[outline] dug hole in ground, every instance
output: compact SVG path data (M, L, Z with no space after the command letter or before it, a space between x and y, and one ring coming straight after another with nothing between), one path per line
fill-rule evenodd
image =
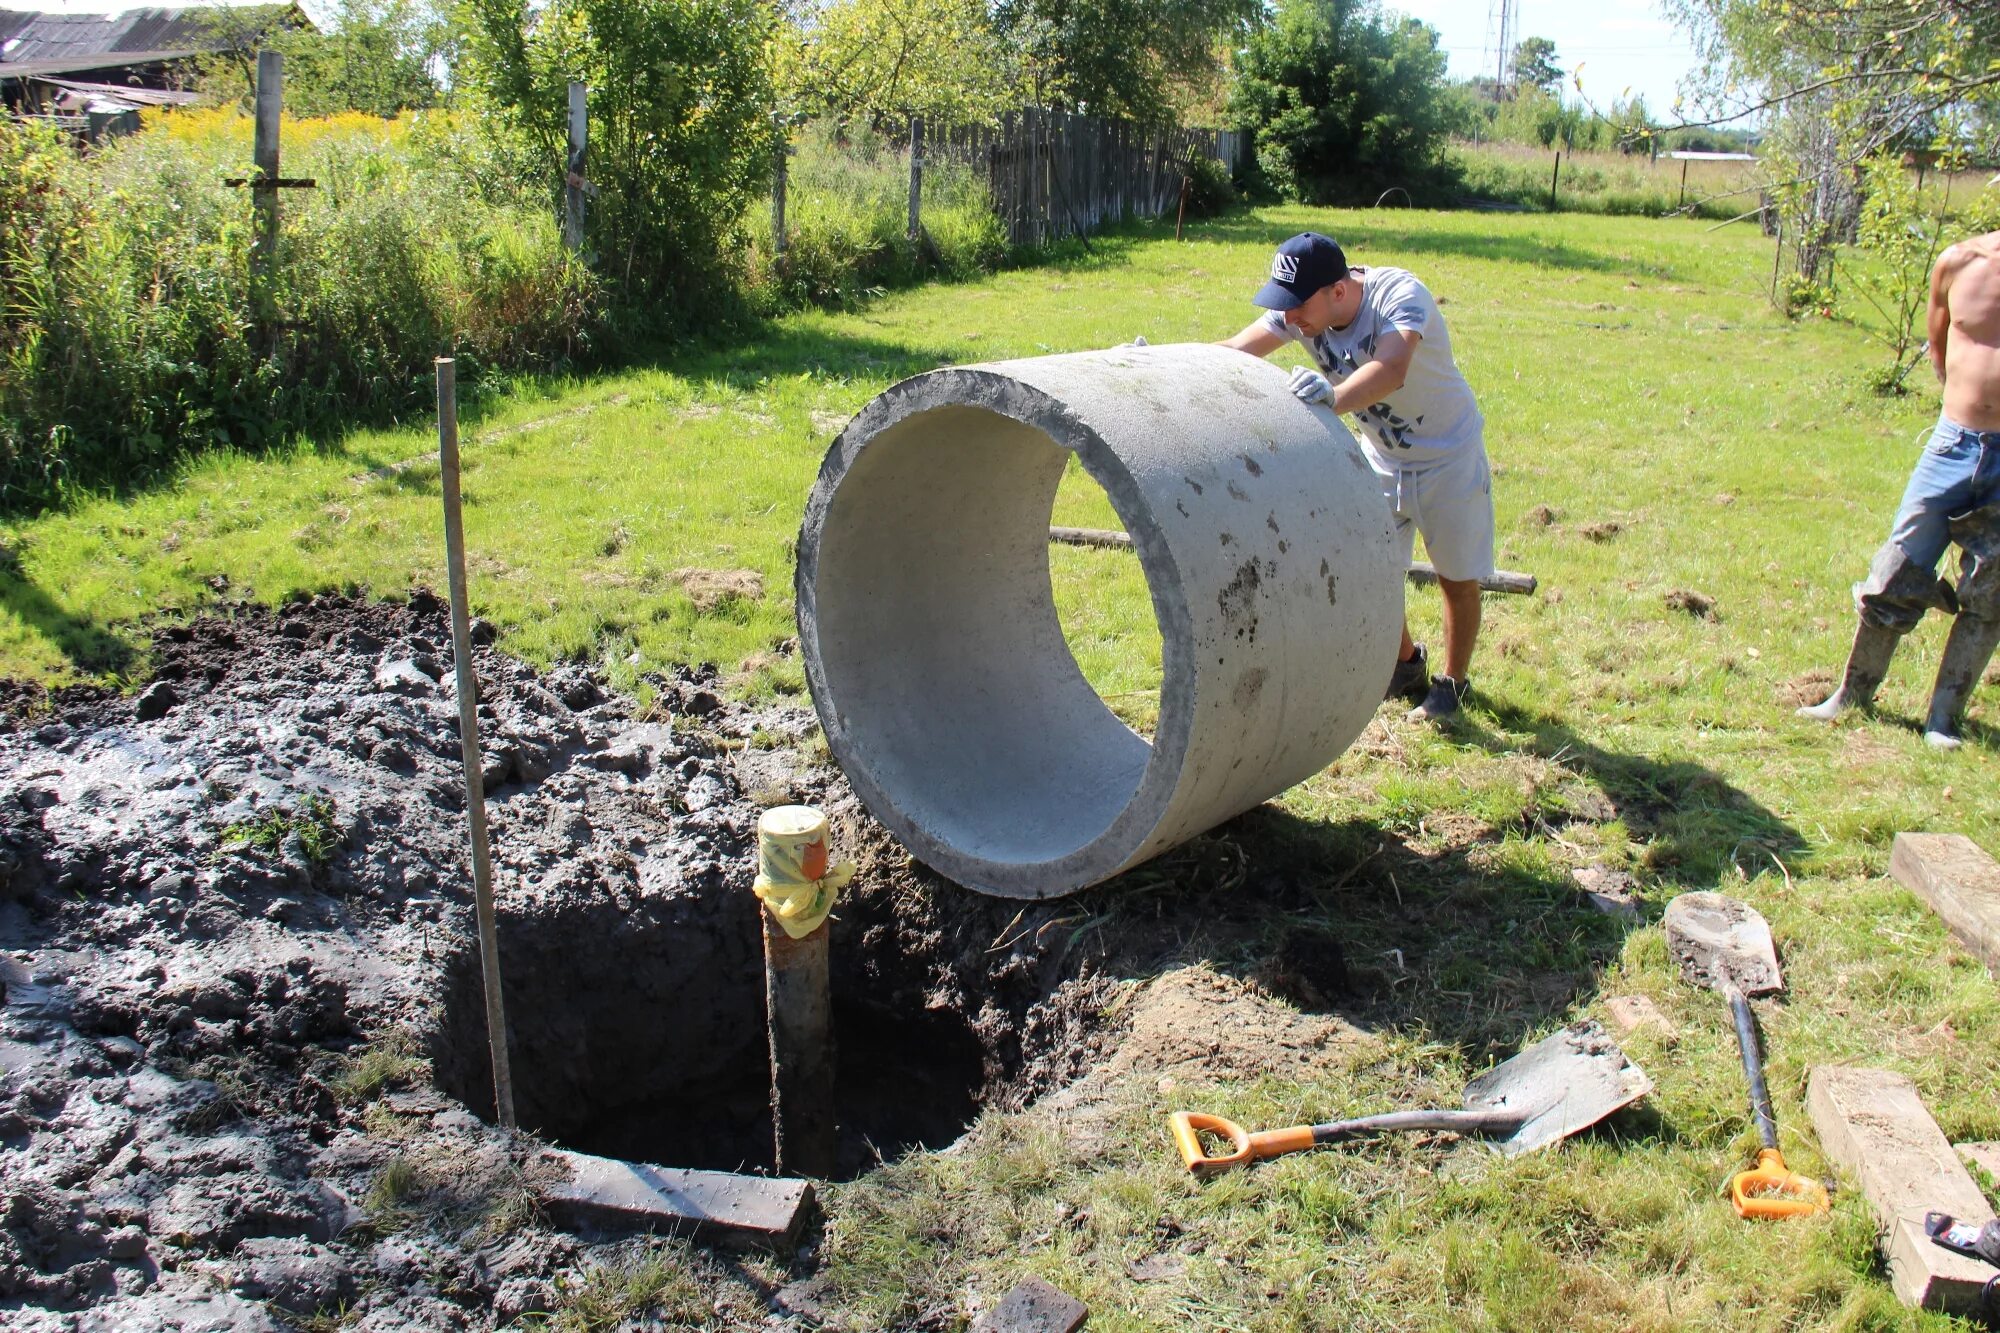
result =
M403 605L325 597L272 610L248 605L157 631L148 690L7 688L0 742L0 1321L10 1328L488 1329L564 1306L598 1268L629 1264L657 1241L556 1227L538 1204L535 1141L664 1165L768 1171L771 1147L754 848L757 815L774 803L819 804L861 869L832 926L843 1176L956 1140L982 1111L1040 1104L1084 1136L1132 1080L1295 1073L1373 1040L1326 1010L1347 984L1337 942L1317 933L1286 936L1249 981L1202 965L1190 936L1285 900L1283 838L1271 840L1276 877L1245 885L1244 859L1200 842L1153 871L1151 904L1105 932L1099 895L1025 905L964 892L915 864L864 813L815 741L809 708L728 704L712 675L684 670L649 678L659 694L646 716L582 667L537 671L487 648L477 658L504 972L521 1140L493 1128L446 610L422 592ZM820 1278L821 1234L758 1265L695 1251L701 1308L732 1322L839 1326L842 1294Z

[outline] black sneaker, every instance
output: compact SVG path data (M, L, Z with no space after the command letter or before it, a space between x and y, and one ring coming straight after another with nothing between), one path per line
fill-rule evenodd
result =
M1427 653L1423 644L1416 644L1413 656L1407 661L1396 661L1384 700L1402 698L1412 703L1420 702L1428 691L1430 679L1427 669Z
M1469 680L1455 680L1449 676L1439 675L1431 679L1429 691L1423 701L1407 715L1410 721L1443 720L1457 714L1470 688Z

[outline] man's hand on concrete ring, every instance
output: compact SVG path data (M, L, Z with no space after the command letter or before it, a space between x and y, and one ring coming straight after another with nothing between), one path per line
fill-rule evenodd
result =
M1334 391L1330 382L1319 372L1307 367L1297 367L1290 377L1290 387L1295 396L1307 403L1321 403L1331 405Z

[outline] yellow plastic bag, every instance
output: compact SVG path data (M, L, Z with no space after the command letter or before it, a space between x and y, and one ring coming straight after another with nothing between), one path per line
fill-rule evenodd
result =
M838 891L850 881L856 871L852 861L829 865L828 820L816 807L782 806L767 810L759 819L759 870L752 889L791 939L802 939L822 924L832 910Z

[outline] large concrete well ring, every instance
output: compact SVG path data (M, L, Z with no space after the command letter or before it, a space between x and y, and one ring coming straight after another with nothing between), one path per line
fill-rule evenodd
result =
M797 606L807 678L830 749L869 811L920 860L966 887L1018 899L1054 897L1096 883L1190 839L1321 770L1351 744L1381 703L1399 643L1403 575L1387 500L1360 449L1332 411L1299 402L1280 368L1226 347L1188 344L1088 352L938 370L897 383L868 404L832 443L809 499L797 550ZM1105 489L1141 560L1163 642L1158 727L1150 743L1119 720L1085 679L1067 644L1053 599L1047 530L1069 454Z

